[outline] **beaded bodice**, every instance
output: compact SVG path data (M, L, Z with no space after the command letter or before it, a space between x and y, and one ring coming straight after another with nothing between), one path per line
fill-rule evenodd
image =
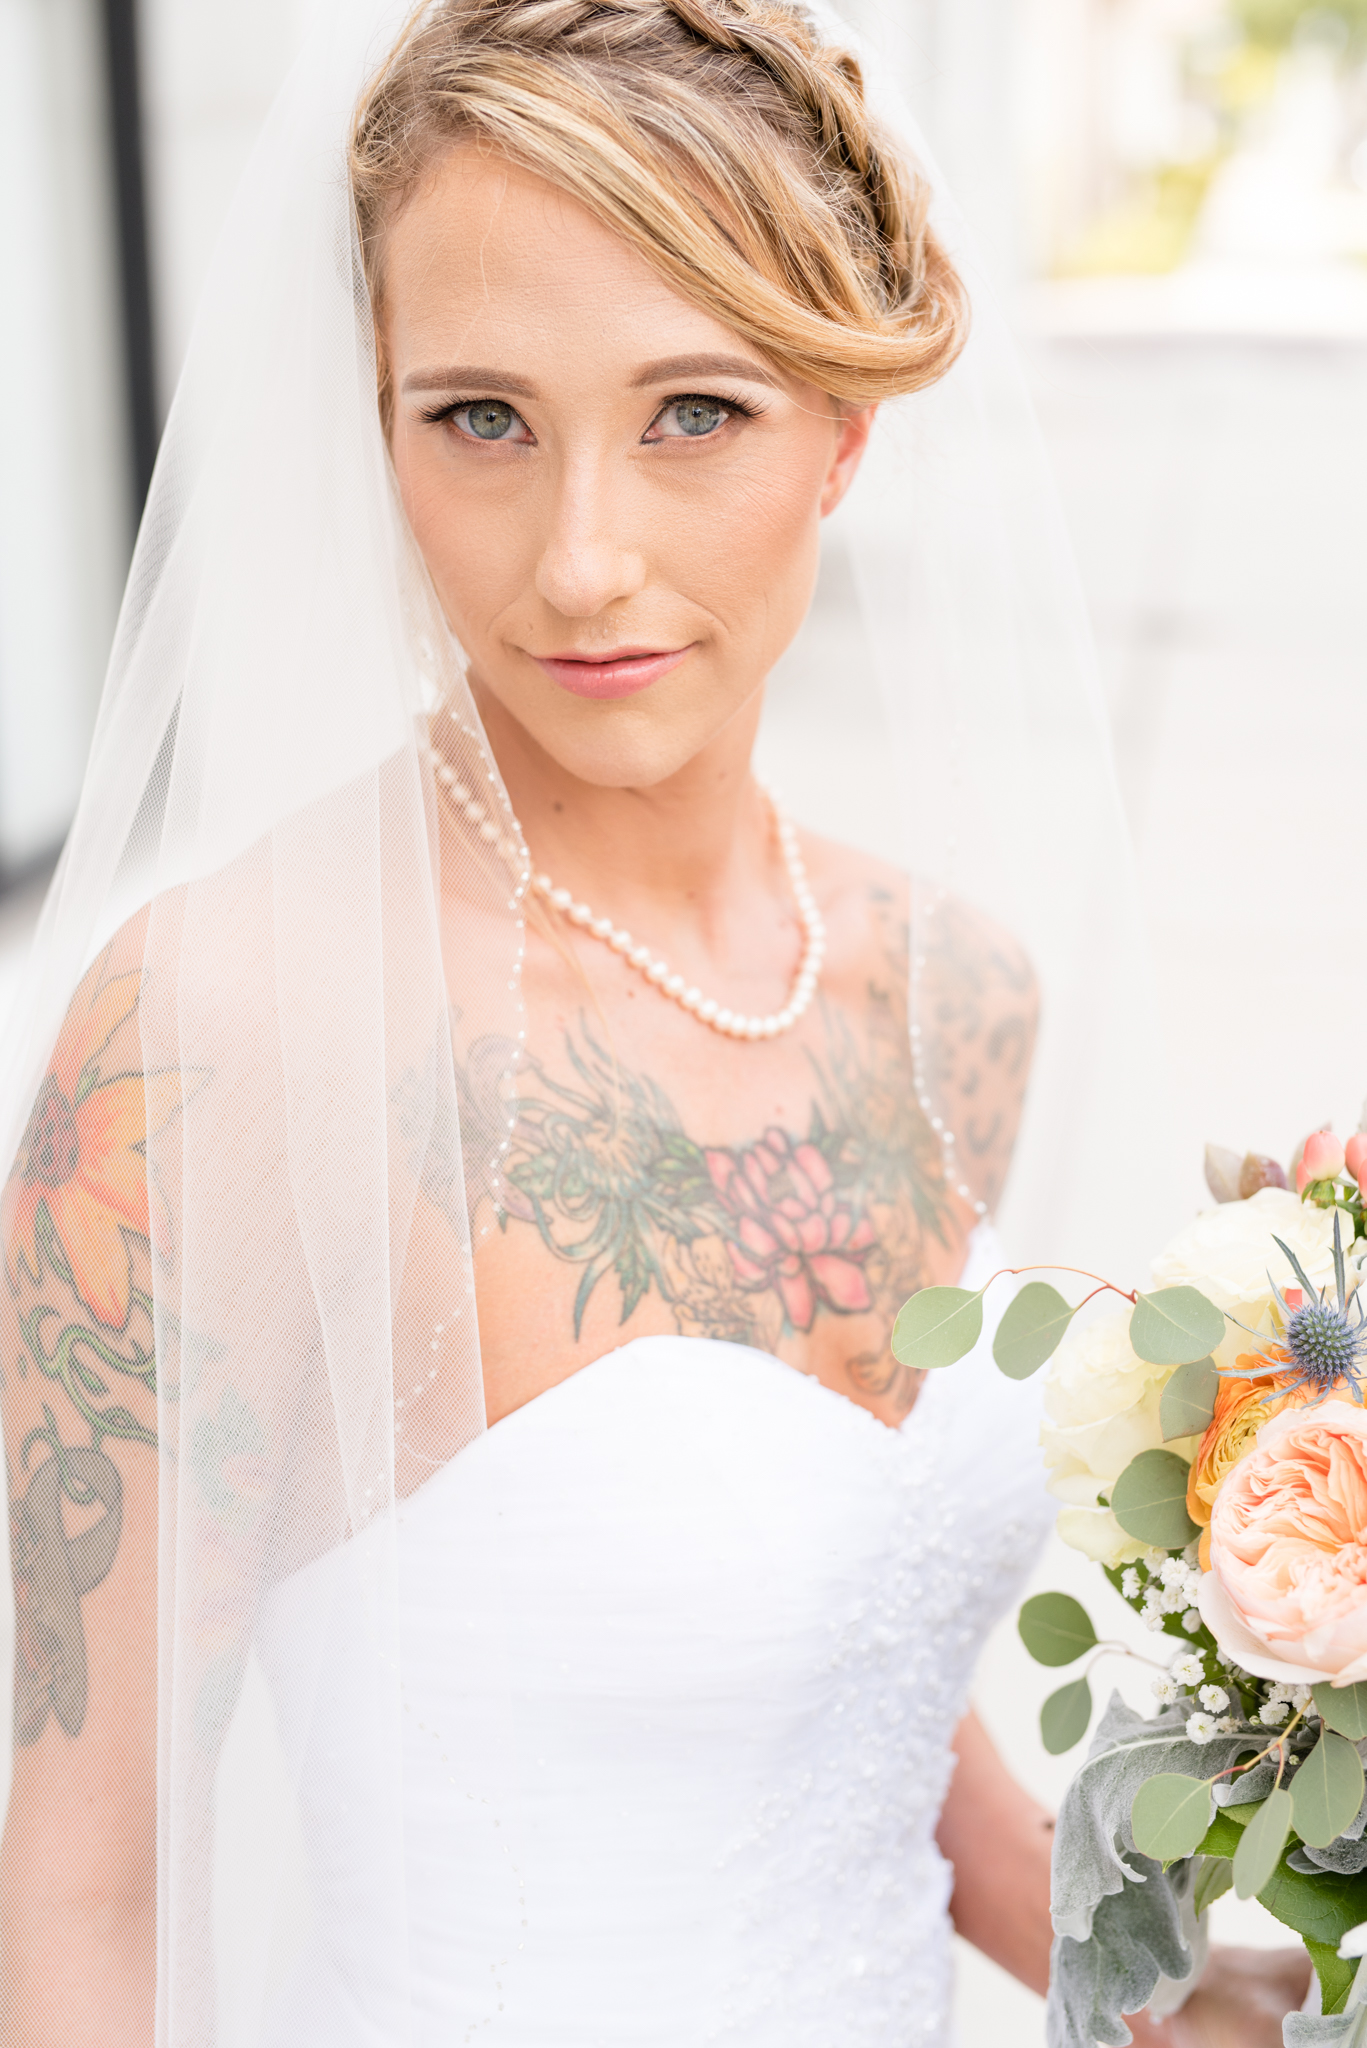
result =
M983 1636L1016 1591L1046 1525L1032 1396L978 1358L929 1382L900 1431L762 1352L669 1335L642 1339L588 1367L496 1425L407 1503L401 1534L407 1914L414 2020L400 2031L385 2002L400 1995L374 1930L389 1924L365 1841L367 1758L350 1738L346 1683L350 1572L364 1569L363 1542L321 1560L274 1595L261 1634L287 1748L300 1770L317 1934L269 2037L292 2048L485 2039L530 2048L596 2043L675 2048L731 2039L754 2048L897 2048L947 2039L949 1875L933 1837L951 1766L948 1747Z

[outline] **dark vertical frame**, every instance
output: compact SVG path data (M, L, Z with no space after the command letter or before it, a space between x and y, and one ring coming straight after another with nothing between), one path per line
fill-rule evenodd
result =
M142 513L160 436L144 157L137 0L99 0L103 17L116 206L125 384L131 463L130 485L135 523Z

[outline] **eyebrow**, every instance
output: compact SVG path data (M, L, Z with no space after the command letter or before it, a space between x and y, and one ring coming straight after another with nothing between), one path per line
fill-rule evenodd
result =
M533 398L537 396L536 388L524 380L509 376L506 372L488 366L456 364L430 370L415 371L403 380L402 390L406 392L477 388L504 391L520 397Z
M684 378L728 376L777 388L777 378L753 359L723 354L699 354L671 357L647 363L630 379L630 388L639 389ZM458 364L414 372L403 380L404 393L440 390L482 388L530 399L538 397L536 387L493 366Z
M729 376L777 388L778 379L758 362L748 358L723 354L698 354L671 357L646 364L631 380L631 388L638 388L682 378L717 376Z

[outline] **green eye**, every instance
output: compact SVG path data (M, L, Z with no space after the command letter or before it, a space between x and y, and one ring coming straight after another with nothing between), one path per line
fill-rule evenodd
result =
M472 434L479 438L494 441L507 437L518 417L509 405L495 401L481 401L466 408L464 418Z
M691 436L705 435L715 430L724 418L724 408L716 401L699 397L679 400L670 408L681 432Z

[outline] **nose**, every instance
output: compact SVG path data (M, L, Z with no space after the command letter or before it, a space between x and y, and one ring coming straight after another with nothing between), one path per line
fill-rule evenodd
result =
M598 466L582 466L563 476L552 505L550 525L537 567L535 582L538 595L562 616L583 619L595 617L614 603L637 594L645 585L648 572L644 555L635 544L625 507L615 496Z

